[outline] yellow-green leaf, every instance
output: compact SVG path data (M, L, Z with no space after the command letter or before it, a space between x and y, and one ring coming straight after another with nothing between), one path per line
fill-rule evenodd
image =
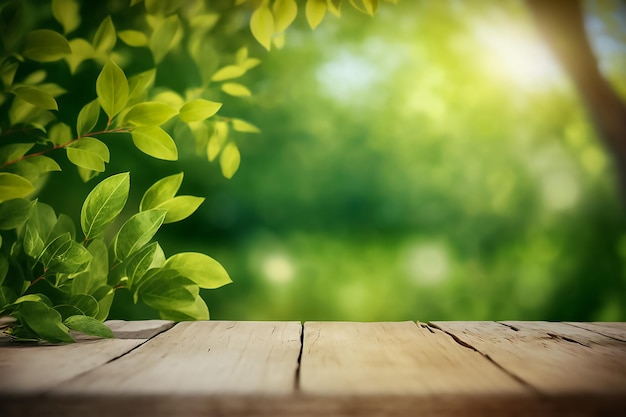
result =
M180 21L177 15L172 15L163 21L153 32L149 41L149 47L153 54L155 62L159 63L165 56L175 45L180 38L177 34L180 27Z
M0 172L0 202L17 198L25 197L32 193L35 190L33 186L27 179L15 174L4 172Z
M253 13L251 17L250 26L251 31L256 40L268 50L271 48L271 39L274 32L274 19L272 13L267 5L267 2L263 2Z
M328 0L327 4L328 10L331 13L337 17L341 16L340 6L341 2L341 0Z
M181 186L184 175L184 172L165 177L153 184L144 194L140 203L140 211L156 208L164 202L173 198L176 194Z
M237 83L224 83L221 87L222 90L229 95L238 97L251 96L251 91L245 86L241 84Z
M15 95L19 97L25 101L30 103L40 108L48 110L59 110L55 99L48 93L38 88L30 86L20 86L13 89L12 91Z
M104 143L97 139L93 138L82 138L66 148L68 159L74 164L80 167L94 171L102 172L106 169L104 163L109 161L110 156L108 148Z
M211 78L212 81L221 81L229 79L237 78L245 74L246 70L244 67L236 65L230 65L223 67L216 71Z
M164 223L171 223L180 221L188 217L195 212L200 205L204 202L205 198L186 195L174 197L158 205L157 208L168 210L165 218Z
M56 123L49 129L48 136L49 140L55 145L61 145L65 144L69 142L73 139L72 134L71 128L67 124L63 123Z
M95 186L84 201L81 211L81 226L84 234L87 239L93 239L101 235L109 224L113 222L122 211L126 203L128 197L130 185L130 177L129 173L121 173L108 177Z
M83 61L93 58L94 54L94 50L91 44L84 39L80 38L76 38L69 41L72 53L69 55L65 56L65 60L70 68L72 75Z
M327 4L326 0L307 0L305 11L306 17L309 24L312 29L314 29L320 24L324 17L326 13L327 8Z
M207 156L209 161L212 162L217 156L220 152L223 146L227 139L228 135L228 130L229 128L227 122L217 122L213 133L208 142L207 149Z
M83 107L79 113L77 120L77 132L79 136L83 136L85 134L89 132L96 126L100 113L100 106L99 101L96 99L88 103Z
M221 107L223 104L203 99L195 99L182 106L179 117L185 122L195 122L204 120L214 115Z
M228 179L232 178L237 171L239 167L240 163L240 153L236 145L232 141L226 145L220 156L220 164L221 170L223 175Z
M259 133L260 129L254 125L250 123L240 119L232 119L232 126L235 131L251 133Z
M94 49L98 52L106 53L110 52L113 48L116 42L116 31L110 16L107 16L101 23L96 32L94 36L93 45Z
M148 46L148 39L146 35L142 32L134 30L124 30L117 33L118 37L125 43L130 46L137 47Z
M51 62L56 61L72 53L70 46L66 38L57 32L47 29L39 29L30 32L26 35L22 52L22 55L29 59L40 62Z
M78 3L74 0L52 0L52 12L54 17L63 27L65 34L71 32L79 26L81 22Z
M221 264L214 259L204 254L192 252L179 253L167 259L163 267L165 269L175 270L181 275L193 281L201 288L214 289L232 282L228 274Z
M17 143L15 144L10 144L0 147L0 165L3 165L8 162L12 162L17 160L23 157L34 145L34 143Z
M96 91L100 104L111 120L112 118L125 108L129 94L129 87L128 82L124 73L113 61L108 61L104 66L96 81Z
M278 33L282 32L288 28L295 19L297 15L297 5L295 0L276 0L273 5L274 29L275 32Z
M147 95L147 91L153 86L155 80L156 74L156 69L151 69L132 76L128 79L129 87L129 95L128 104L133 104L140 101L143 101L145 96Z
M148 125L157 126L162 124L178 113L176 109L167 104L160 102L146 102L137 104L130 109L125 117L125 122L135 125Z
M132 130L131 134L133 142L137 148L148 155L159 159L168 160L177 160L178 156L176 145L172 138L162 129L156 126L140 126Z

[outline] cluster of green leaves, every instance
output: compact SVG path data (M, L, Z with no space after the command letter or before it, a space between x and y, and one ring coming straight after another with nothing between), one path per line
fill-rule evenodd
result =
M297 16L298 8L296 0L264 0L260 1L248 0L237 0L238 4L253 2L258 4L250 19L250 29L256 40L269 51L272 45L281 49L285 41L284 32L293 22ZM306 19L311 28L315 29L322 21L328 12L338 17L341 15L341 0L306 0L304 7ZM350 5L355 9L371 16L378 10L379 0L349 0ZM398 0L382 0L395 4Z
M44 339L53 342L72 342L69 329L103 337L112 337L110 330L100 322L107 317L116 290L124 288L132 292L135 302L139 299L160 312L161 317L174 320L196 320L209 318L208 308L198 293L200 288L217 288L232 281L218 262L206 255L198 253L180 253L166 258L158 242L150 242L162 224L181 220L191 215L204 199L190 196L176 196L183 178L182 173L161 179L146 191L141 202L140 211L129 218L119 227L107 244L104 239L105 231L120 215L127 201L130 189L130 173L121 173L107 178L99 183L86 198L82 207L80 223L84 239L80 242L76 241L76 229L72 219L62 214L57 217L52 207L37 201L30 201L20 198L7 201L0 205L0 229L16 231L12 240L3 241L3 247L9 247L9 253L0 255L0 314L8 314L18 319L7 333L19 340Z

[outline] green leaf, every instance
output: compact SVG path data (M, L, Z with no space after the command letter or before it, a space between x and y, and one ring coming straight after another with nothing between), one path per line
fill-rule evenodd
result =
M81 226L86 239L93 239L101 235L109 224L112 223L121 212L126 203L128 197L130 186L130 177L129 173L122 173L108 177L97 185L88 195L81 209Z
M188 304L178 308L176 311L162 310L160 312L160 318L164 320L171 320L179 322L182 321L205 320L209 320L209 310L204 300L199 296L197 296L193 303Z
M228 135L229 127L227 123L222 121L218 121L220 122L215 123L215 128L213 133L209 140L207 147L207 156L209 161L213 161L217 156L226 142Z
M266 2L263 2L252 14L250 22L250 28L253 35L257 41L269 51L271 47L271 40L274 33L274 18Z
M159 102L146 102L137 104L130 109L125 117L125 122L135 125L148 125L157 126L164 123L178 113L173 107L167 104Z
M61 145L65 144L69 142L73 139L71 129L67 124L63 123L56 123L49 129L48 138L54 145Z
M52 307L52 303L48 297L42 294L36 293L38 294L28 294L20 297L16 300L15 300L13 304L16 305L29 301L34 302L40 302L49 307Z
M235 131L251 133L260 133L260 132L259 128L252 124L243 120L239 119L232 119L232 126Z
M13 89L12 92L23 100L40 108L48 110L58 110L58 106L55 99L50 94L35 87L29 86L20 86Z
M129 87L129 97L128 104L132 104L144 100L148 90L153 86L155 80L156 74L156 69L152 69L132 76L128 79Z
M73 54L65 56L65 60L70 68L70 72L74 74L79 66L86 60L94 57L95 52L92 46L89 42L84 39L80 38L76 38L69 41L70 46Z
M186 122L195 122L204 120L216 114L223 104L203 99L195 99L185 104L180 110L180 119Z
M114 336L110 328L94 318L82 315L75 315L67 318L63 323L70 329L89 335L105 338L113 338Z
M29 158L29 162L34 165L38 169L41 174L48 172L55 171L61 171L61 168L58 163L54 160L48 157L43 155L39 155L31 158Z
M245 74L246 70L244 67L236 65L229 65L219 69L212 75L211 80L214 81L221 81L229 79L237 78Z
M205 201L205 198L184 195L175 197L159 205L158 208L165 209L167 210L167 214L163 223L171 223L180 221L188 217L195 212L200 205Z
M117 33L118 37L125 43L130 46L135 47L140 47L148 45L148 39L146 35L142 32L134 30L124 30Z
M188 252L174 255L167 260L162 268L169 269L178 271L180 275L189 279L196 283L199 287L203 288L214 289L232 282L228 274L221 264L209 256L200 253Z
M337 17L341 17L341 13L340 8L341 0L329 0L327 4L328 8L328 11Z
M13 303L17 298L14 291L10 288L5 286L0 286L0 312ZM2 275L0 282L3 281L4 277ZM0 258L1 260L5 258ZM5 273L6 275L6 270Z
M61 322L61 316L58 312L41 302L31 301L23 301L20 305L17 311L17 315L20 320L39 337L53 343L66 342L70 343L75 341L69 334L69 329Z
M137 148L148 155L159 159L168 160L177 160L178 156L176 145L172 138L162 129L156 126L140 126L132 130L131 134L133 142Z
M97 289L93 294L94 298L98 301L99 311L95 318L98 320L103 321L107 318L110 310L111 305L113 301L115 293L113 289L109 286L105 285Z
M173 15L164 20L153 32L149 41L149 47L153 54L155 62L159 63L165 56L175 45L177 41L177 33L180 27L180 21L176 15Z
M35 189L29 181L21 176L5 172L0 172L0 202L6 201L12 199L25 197L32 193Z
M224 83L221 87L222 91L232 96L238 97L242 97L251 96L251 91L245 86L241 84L237 83Z
M57 219L57 220L48 237L48 241L57 237L65 233L69 233L72 240L76 238L76 229L74 223L70 217L64 214L60 214Z
M105 169L105 162L109 162L110 155L108 147L98 139L89 137L85 137L77 141L66 147L67 157L72 163L83 168L99 172L103 172Z
M285 31L291 24L295 19L297 15L297 5L295 0L276 0L273 5L274 27L274 32L279 33Z
M99 102L107 115L111 119L124 109L128 100L129 92L128 82L124 73L113 61L108 61L104 66L96 81L96 90Z
M153 184L144 194L140 203L140 211L143 211L156 208L162 203L171 199L175 196L181 186L184 174L183 172L165 177Z
M166 214L166 210L154 209L141 212L134 215L123 224L113 242L113 249L116 259L122 261L148 243L156 233L164 221Z
M149 14L154 15L163 15L167 16L175 12L183 3L179 0L145 0L145 4L146 10Z
M305 8L305 12L307 20L311 28L314 29L320 24L324 17L326 13L327 7L327 0L307 0Z
M64 32L66 34L71 32L80 26L81 20L78 3L74 0L52 0L52 12L55 19L63 26Z
M146 305L159 310L176 310L179 308L184 308L190 304L195 302L195 298L199 295L199 288L193 281L181 276L176 270L154 269L148 272L146 277L139 289L139 295Z
M128 280L128 287L133 288L140 284L141 279L148 270L154 267L153 263L158 254L160 248L157 242L154 242L149 244L131 256L128 260L124 262L125 268L125 273Z
M98 52L104 53L108 53L112 50L115 45L117 37L116 35L116 31L110 16L107 16L101 23L98 28L94 36L93 45L94 49Z
M92 256L92 260L88 270L76 275L72 281L71 293L74 295L79 294L90 294L102 286L107 284L109 268L108 261L108 252L107 247L103 240L99 239L93 239L90 243L87 249Z
M92 131L92 130L96 125L98 121L100 113L100 104L98 99L95 99L85 105L81 110L78 115L77 122L77 132L80 137Z
M9 162L13 162L23 157L34 145L34 143L17 143L3 146L0 149L0 166L5 164Z
M65 235L63 235L58 238L62 241L56 246L51 249L57 250L47 263L48 273L54 273L75 274L85 271L89 266L92 256L84 246L73 240L69 240L69 243L63 241ZM42 258L44 257L47 252L45 250L42 256Z
M8 230L20 227L24 224L30 215L32 209L37 201L30 201L18 198L6 201L0 204L0 230Z
M47 29L39 29L30 32L26 35L22 52L22 55L29 59L39 62L49 62L56 61L72 53L70 46L66 38L57 32Z
M221 170L223 175L228 179L232 178L238 169L240 164L240 155L239 151L237 147L234 143L230 142L226 146L223 150L220 156L220 164Z

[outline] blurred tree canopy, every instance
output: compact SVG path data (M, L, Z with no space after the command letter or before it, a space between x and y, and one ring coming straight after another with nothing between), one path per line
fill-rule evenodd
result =
M222 115L242 118L261 128L261 135L234 134L233 139L241 151L241 167L230 181L193 151L193 139L183 137L179 162L167 164L147 158L123 143L110 145L120 157L110 163L111 172L133 163L141 167L133 178L138 188L147 188L155 177L175 174L185 167L183 191L208 198L195 215L186 221L158 233L165 252L200 250L211 254L224 265L235 283L205 295L215 319L376 320L516 319L569 320L626 320L626 226L613 159L598 136L572 81L560 69L537 32L525 2L514 0L501 1L405 0L395 5L383 4L373 19L344 6L340 20L328 15L313 33L302 13L286 33L285 46L266 53L251 35L247 23L251 9L228 9L219 2L210 3L224 16L218 27L238 42L246 42L252 56L262 56L263 63L242 78L253 94L245 99L225 97ZM585 1L583 10L585 26L602 72L622 99L626 93L626 10L620 1ZM60 188L46 187L39 200L59 202L60 211L72 212L87 188L70 175ZM162 79L182 90L199 79L198 73L190 73L183 56L170 52L160 64ZM112 317L129 317L123 297L113 305ZM231 45L206 45L208 65L217 65L211 54ZM148 309L134 317L151 317ZM62 99L72 102L71 93Z

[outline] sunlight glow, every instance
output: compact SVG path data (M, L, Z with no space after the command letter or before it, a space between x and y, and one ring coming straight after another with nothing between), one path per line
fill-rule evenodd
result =
M488 73L497 78L504 78L526 88L543 88L551 85L562 77L558 66L545 45L538 39L520 28L503 26L499 27L482 23L475 30L478 41L485 47L484 56L484 65Z
M433 242L416 244L408 249L405 260L406 269L411 279L417 284L422 284L431 285L440 283L447 278L449 270L449 257L446 249L443 245Z
M285 254L272 254L264 259L262 266L262 270L265 277L268 281L278 284L282 284L287 283L293 280L295 273L293 265L290 259Z
M342 52L336 58L321 65L316 74L318 81L321 85L325 93L339 100L352 101L357 94L366 88L379 78L379 74L375 66L365 58L357 56L347 52Z

